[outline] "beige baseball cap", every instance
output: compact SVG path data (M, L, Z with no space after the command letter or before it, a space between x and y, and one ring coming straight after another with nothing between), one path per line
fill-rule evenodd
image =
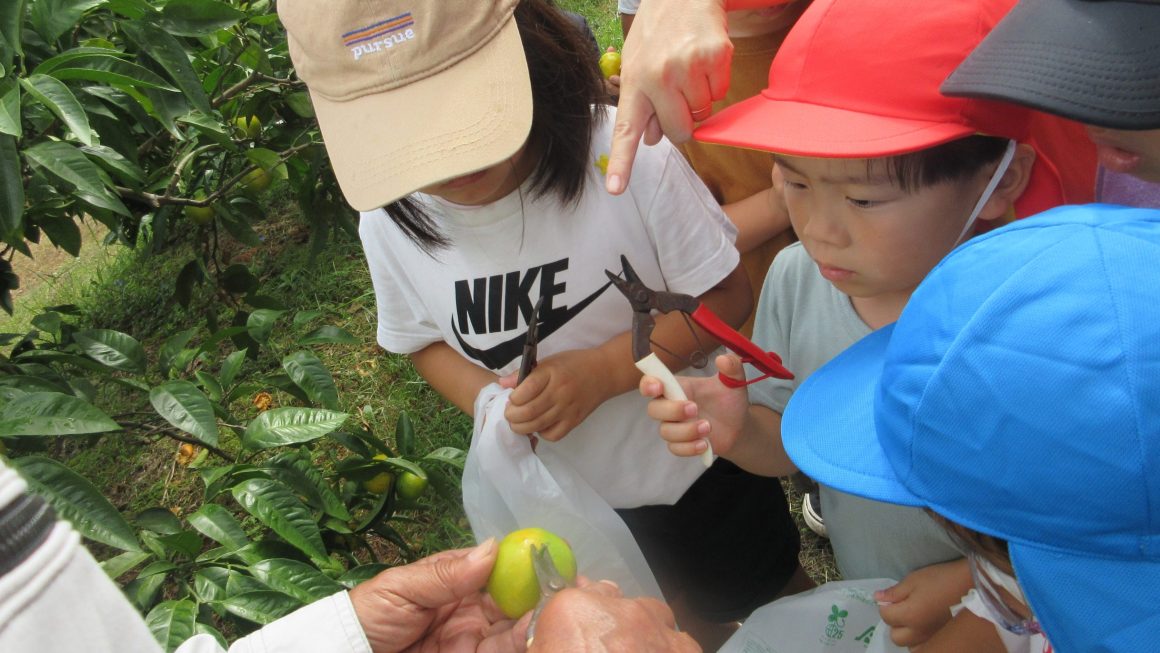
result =
M357 210L376 209L426 186L491 166L513 155L526 141L532 121L532 97L526 61L513 13L519 0L278 0L278 13L288 33L289 52L298 76L307 84L330 159L346 200Z

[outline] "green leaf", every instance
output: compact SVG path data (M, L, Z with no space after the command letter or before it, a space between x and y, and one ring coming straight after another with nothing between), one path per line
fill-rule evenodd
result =
M315 118L315 111L308 93L304 91L299 91L286 95L284 99L288 107L297 115L304 118Z
M383 571L391 568L391 566L383 563L374 563L357 566L351 569L337 579L341 584L349 589L376 576Z
M89 402L74 396L50 392L35 392L12 400L0 408L0 432L5 435L58 436L92 434L121 430L121 426Z
M74 257L79 256L82 240L80 228L76 221L69 215L61 218L41 220L38 225L53 245L65 251Z
M232 488L232 495L244 509L297 549L315 559L326 559L327 554L318 525L308 507L299 500L288 487L277 481L266 479L250 479Z
M16 138L6 135L0 135L0 198L0 240L8 240L18 236L23 231L23 217L25 200L21 172L21 163L16 147Z
M415 436L414 427L409 415L405 411L401 411L398 417L395 430L395 439L396 445L401 455L405 457L409 457L413 455L415 451Z
M248 592L228 597L220 602L226 611L247 620L264 625L276 620L292 612L302 606L301 602L288 595L272 590L264 590Z
M95 158L98 164L102 165L105 169L116 174L125 181L142 183L145 178L145 173L139 166L123 156L118 152L109 147L101 145L88 146L80 149L91 158Z
M315 507L340 520L348 521L352 518L344 503L325 481L320 471L312 461L297 452L287 452L270 458L265 468L270 474L296 491Z
M201 601L205 603L218 601L226 596L228 579L231 573L237 573L221 567L206 566L198 570L194 575L194 595Z
M127 551L111 558L103 561L99 564L111 580L115 580L150 558L152 554L142 551Z
M32 3L31 16L32 23L37 32L48 42L54 41L68 30L76 26L86 11L103 4L105 0L38 0Z
M338 391L331 375L323 362L313 353L306 351L299 351L288 355L282 361L283 368L298 387L302 389L309 396L312 401L332 410L339 408Z
M22 32L22 26L25 14L25 0L8 0L0 3L0 40L6 43L5 47L0 49L0 68L9 66L13 55L23 55L22 43L23 39Z
M299 327L307 323L324 315L325 313L319 310L302 310L295 313L292 323L294 327Z
M209 397L212 402L219 402L222 400L224 393L222 386L213 375L202 370L195 370L194 375L204 391Z
M201 550L203 546L203 540L198 534L191 531L185 531L171 535L162 536L157 540L164 545L167 552L172 552L181 554L190 559L194 559Z
M347 331L338 327L327 325L315 330L299 339L297 345L330 344L360 344L360 340Z
M348 414L329 410L293 407L268 410L258 415L248 426L242 438L243 445L250 449L264 449L272 447L311 441L324 436L340 427L347 420Z
M262 582L273 589L291 596L306 604L325 598L345 589L342 585L328 577L316 568L300 561L285 559L271 559L262 561L248 567L254 576Z
M17 468L27 480L33 492L45 498L63 519L68 520L82 536L122 550L142 551L132 527L110 502L88 481L57 461L37 456L24 456L8 461Z
M172 651L195 634L195 625L198 611L197 604L189 600L172 600L160 603L149 612L145 619L146 624L155 638L163 647L167 651Z
M244 18L246 14L216 0L170 0L162 10L159 24L166 32L179 36L208 36L219 30L230 27Z
M91 203L127 216L129 212L117 196L111 193L106 186L106 178L102 170L72 144L56 141L44 141L27 148L23 152L27 161L40 167L55 177L74 187L78 195L82 195Z
M190 514L187 518L191 526L199 532L226 547L232 549L237 549L251 543L239 521L224 507L216 504L205 504L195 512Z
M442 447L427 454L423 457L423 461L428 462L435 462L447 464L462 470L466 460L467 454L464 450L454 447Z
M137 527L165 535L178 533L182 531L181 521L166 508L155 507L143 511L137 515L135 520Z
M159 366L163 374L168 374L172 368L174 361L185 348L196 333L196 328L190 328L176 333L165 340L158 351L158 358Z
M140 343L128 334L108 329L92 329L76 332L73 337L84 353L91 358L113 369L136 372L143 372L145 368L145 352Z
M174 426L192 435L201 442L216 447L218 443L218 431L216 418L210 400L192 382L181 380L167 382L153 388L150 392L150 402L160 415Z
M265 344L268 340L276 321L285 311L266 309L257 309L247 317L246 327L250 336L259 342Z
M121 22L121 27L131 39L163 68L196 109L207 115L213 114L213 110L200 80L189 60L189 56L179 41L169 33L152 24L143 22Z
M219 375L219 381L223 387L229 387L233 383L245 360L247 351L245 349L230 353L223 362Z
M150 70L106 51L99 51L44 64L35 69L37 74L48 75L58 80L81 80L110 85L127 91L135 89L142 91L154 90L177 93L178 89L169 84L166 80Z
M69 88L59 80L45 75L34 74L20 81L26 92L58 116L80 141L86 145L93 145L93 134L85 109Z
M18 137L22 135L21 122L21 87L16 78L0 79L0 133L6 134Z

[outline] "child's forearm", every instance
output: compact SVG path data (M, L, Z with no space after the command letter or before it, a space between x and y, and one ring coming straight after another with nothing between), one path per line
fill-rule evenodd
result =
M788 212L780 195L771 187L738 201L723 205L722 209L738 229L738 235L735 245L742 254L746 253L784 231L790 227Z
M420 375L438 392L446 399L472 417L475 400L481 390L489 384L497 380L497 376L490 371L472 363L444 342L437 342L409 355Z
M781 437L781 414L761 405L750 405L746 422L729 452L721 455L745 470L758 475L774 477L786 476L798 470L784 450Z

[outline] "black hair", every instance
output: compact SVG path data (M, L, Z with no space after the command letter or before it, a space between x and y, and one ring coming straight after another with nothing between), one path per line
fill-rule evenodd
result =
M986 166L999 161L1005 152L1009 139L982 135L972 135L919 151L887 158L886 169L892 180L897 182L902 189L908 192L950 181L955 181L971 176Z
M605 91L599 70L592 56L591 44L573 21L549 0L521 0L515 10L514 17L519 29L529 72L533 106L532 122L525 150L537 160L531 175L529 187L532 197L555 193L564 204L578 201L590 169L589 156L593 130L602 114L591 109L605 98ZM448 246L450 242L416 201L407 196L385 207L388 216L415 242L426 251Z

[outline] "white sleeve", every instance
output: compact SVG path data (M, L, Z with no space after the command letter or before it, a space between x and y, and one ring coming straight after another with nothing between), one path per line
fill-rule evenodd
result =
M1031 635L1018 635L1010 632L997 624L994 625L999 637L1008 653L1038 653L1042 648L1034 648L1037 636ZM961 610L965 609L986 621L994 623L989 611L983 603L976 590L972 588L963 598L961 602L951 608L952 615L957 615Z
M618 12L622 14L637 14L641 0L618 0Z
M632 181L637 181L638 174L645 190L634 191L655 251L661 271L669 290L698 296L706 292L735 270L740 262L740 255L735 246L737 230L708 190L683 157L667 139L652 148L642 147L637 157L647 159L634 166Z
M394 353L409 354L444 339L439 327L424 310L425 304L411 274L416 266L408 263L418 248L406 240L383 209L360 214L359 232L374 291L377 308L377 342L386 350Z
M355 613L347 592L343 591L305 606L286 616L281 618L238 640L228 649L228 653L270 653L286 651L309 651L313 653L371 653L371 649ZM218 643L211 635L197 635L180 645L174 653L223 653Z

